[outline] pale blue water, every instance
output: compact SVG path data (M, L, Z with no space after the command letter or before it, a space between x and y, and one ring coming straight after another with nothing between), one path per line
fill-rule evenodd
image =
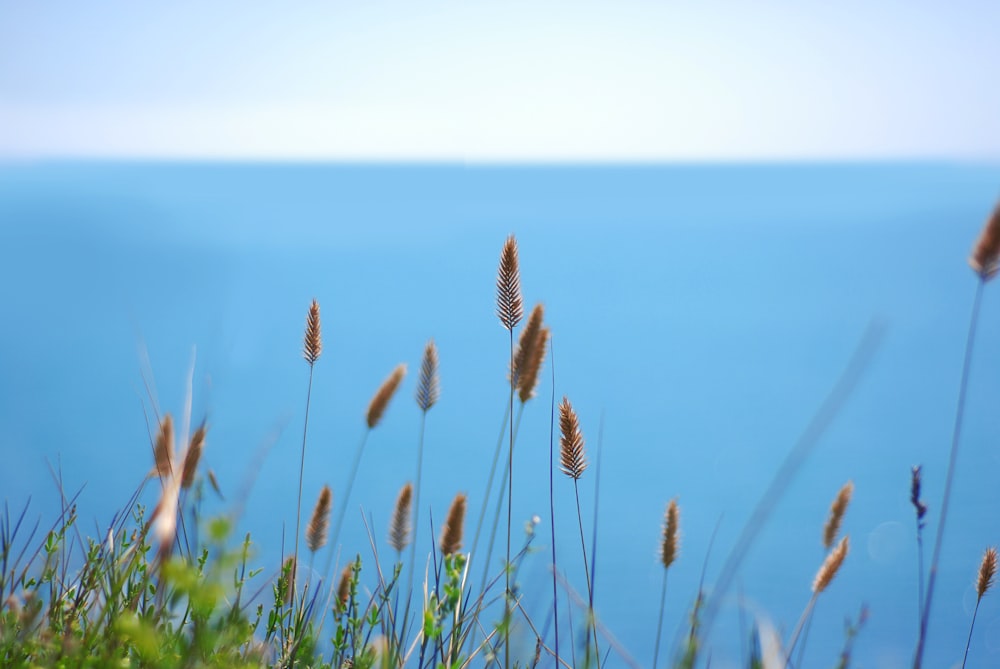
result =
M150 466L140 344L147 349L160 410L180 413L194 348L194 417L211 425L205 463L216 471L229 500L208 510L228 510L258 457L264 457L236 533L253 532L260 565L273 569L292 534L307 370L300 353L305 314L313 296L321 302L325 352L316 367L303 504L310 507L324 481L333 486L336 506L372 393L398 362L410 363L410 376L369 442L342 539L346 552L371 556L356 505L363 504L381 544L396 491L414 475L419 412L412 397L424 342L434 336L441 355L442 398L428 415L423 506L439 522L455 492L467 491L474 520L503 415L507 337L494 315L495 266L506 234L517 234L526 302L544 301L555 344L555 393L569 395L580 415L592 466L580 483L589 533L599 426L604 419L596 598L599 616L643 667L650 665L662 574L656 555L664 506L675 495L681 503L682 555L670 571L665 639L672 644L693 600L713 529L722 518L705 579L710 587L752 508L874 318L888 327L874 362L759 534L736 580L749 608L789 634L810 595L810 585L823 556L819 535L831 500L849 478L857 487L844 527L853 544L843 570L819 601L808 640L805 666L833 666L843 642L843 621L867 602L872 614L855 647L856 667L908 667L917 630L914 514L908 502L910 465L924 464L929 550L940 504L965 336L976 280L964 260L1000 190L1000 166L933 164L583 167L343 166L50 163L0 166L0 495L16 508L32 495L31 514L52 520L57 498L45 461L61 466L67 489L87 484L79 502L84 528L104 527ZM960 663L974 600L973 582L984 547L1000 542L1000 379L1000 287L989 285L985 293L951 518L934 605L927 667ZM515 523L540 514L538 546L549 546L547 478L551 362L537 397L524 412L515 467ZM570 480L556 479L559 559L583 591ZM1000 597L991 592L980 607L969 666L992 666L1000 660ZM740 619L732 597L722 608L712 640L711 667L740 666ZM524 571L527 605L542 620L551 591L544 552L531 556ZM420 549L430 545L425 515Z

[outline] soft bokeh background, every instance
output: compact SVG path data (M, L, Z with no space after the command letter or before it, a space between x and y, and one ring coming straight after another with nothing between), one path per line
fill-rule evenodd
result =
M494 318L493 287L499 250L507 233L519 238L526 301L544 301L556 348L537 398L527 407L519 441L515 519L542 516L538 544L547 546L548 402L568 394L581 415L592 465L582 483L589 529L598 445L602 443L597 602L601 617L640 664L650 664L662 570L655 559L664 504L677 495L682 506L682 559L671 569L666 639L685 622L704 561L710 586L751 510L873 319L887 328L870 367L757 538L736 581L748 611L790 632L823 556L818 537L831 499L848 478L858 487L846 521L853 552L815 612L806 665L832 665L843 641L843 620L868 603L872 618L856 644L859 666L908 667L917 629L914 513L908 502L909 466L923 463L931 543L944 477L964 341L976 283L964 260L996 198L1000 172L1000 92L988 83L1000 49L989 32L1000 11L987 3L644 3L366 4L237 5L28 5L0 2L0 497L49 521L58 506L48 462L81 497L83 524L99 534L151 465L146 419L153 410L181 412L192 362L194 419L211 424L206 462L218 475L227 497L205 509L226 512L248 491L237 533L253 532L261 565L274 570L292 531L307 368L299 353L310 299L322 302L325 350L315 373L305 501L329 482L337 505L370 396L396 363L409 362L411 374L368 446L343 539L346 551L369 553L356 505L363 504L381 541L397 489L414 474L419 412L411 399L423 344L433 336L441 351L443 395L428 420L426 507L439 520L455 492L466 491L477 513L505 402L506 335ZM997 296L987 287L955 493L931 629L927 667L960 662L974 601L973 580L983 548L1000 541L995 368L999 362ZM1000 659L1000 607L988 596L980 613L970 664L986 667ZM730 598L712 636L712 666L740 666L741 619ZM570 482L557 479L561 560L581 590ZM546 554L538 554L523 572L531 611L543 620L547 607Z

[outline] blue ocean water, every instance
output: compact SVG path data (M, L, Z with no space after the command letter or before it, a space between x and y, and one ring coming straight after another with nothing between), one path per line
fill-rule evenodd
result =
M210 424L205 462L218 476L227 500L208 503L206 512L229 512L248 490L235 535L252 532L259 564L273 571L292 539L308 366L301 358L302 330L311 298L322 305L324 351L314 374L303 506L328 482L337 506L371 395L397 363L407 362L411 373L368 443L341 540L344 556L372 558L359 504L382 545L397 489L415 475L419 411L412 398L423 345L432 336L440 350L442 397L428 416L420 550L431 546L428 512L437 526L456 492L468 493L472 520L477 516L506 401L507 334L494 315L494 280L501 245L511 232L518 237L525 301L544 303L555 346L537 395L526 407L515 453L515 526L538 514L537 547L522 571L527 609L544 620L550 598L548 480L550 401L568 395L580 415L591 465L581 482L585 528L591 532L596 476L600 476L595 592L598 616L641 666L650 666L663 571L656 559L664 506L676 496L681 508L682 555L669 571L665 638L671 646L689 614L703 568L710 589L755 504L824 399L872 321L886 328L873 360L746 553L710 638L712 667L739 667L751 617L767 620L788 637L809 597L812 580L825 555L819 540L829 504L846 480L857 487L844 526L852 547L842 570L817 605L803 665L832 667L844 642L843 621L867 604L871 615L855 646L856 666L909 667L917 629L917 566L914 513L908 501L910 466L924 465L928 561L944 481L965 338L977 281L964 260L998 194L1000 165L930 163L611 166L334 165L55 162L0 165L0 497L51 523L59 502L48 462L71 492L85 485L78 502L83 526L99 535L151 466L147 419L154 409L181 414L193 359L193 418ZM960 664L975 598L973 583L983 549L1000 541L1000 380L1000 294L986 286L952 504L931 621L927 667ZM575 589L584 590L571 480L556 478L558 557ZM979 610L969 666L991 666L1000 661L1000 600L991 592Z

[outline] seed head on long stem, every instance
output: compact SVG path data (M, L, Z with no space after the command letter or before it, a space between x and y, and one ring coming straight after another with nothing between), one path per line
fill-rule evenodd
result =
M584 448L584 439L579 426L579 421L576 413L568 399L565 396L559 406L559 418L561 435L560 440L560 457L561 461L560 468L566 475L576 480L580 478L587 467L587 463Z
M525 368L527 361L533 355L533 349L542 326L544 315L544 307L539 302L532 310L520 335L515 353L511 375L515 385L520 387L520 379L525 373Z
M831 505L829 517L824 527L823 536L823 546L828 549L831 548L836 540L840 527L853 493L854 487L852 482L848 481L840 490L837 496Z
M523 318L523 302L521 294L517 242L512 234L507 239L501 252L497 282L497 313L502 325L511 332Z
M410 543L411 521L411 513L413 486L408 481L400 491L395 504L389 531L389 543L395 551L400 552Z
M994 582L994 577L997 571L998 557L997 550L993 547L988 547L984 553L978 574L976 587L978 598L981 599L992 586Z
M155 473L162 479L166 479L172 472L173 464L175 458L174 447L174 438L173 421L171 415L167 412L161 421L155 443L154 450Z
M438 361L438 355L434 340L429 340L425 348L421 364L420 375L416 395L417 403L421 410L426 412L436 403L439 396Z
M675 498L669 502L665 513L660 556L661 562L665 568L669 568L676 558L678 554L679 544L679 508Z
M969 259L969 264L973 269L984 281L993 277L1000 268L1000 204L998 204L987 221Z
M320 309L317 301L313 299L308 313L304 341L303 354L310 367L317 361L321 354L322 350L320 316Z
M406 373L407 368L405 364L399 364L379 388L370 402L366 417L366 421L369 428L374 428L379 422L385 410L400 384Z
M459 493L453 500L449 509L443 529L440 541L440 550L443 555L451 555L456 553L461 549L464 527L464 519L467 499L465 494Z
M830 552L818 571L814 580L812 589L814 593L818 594L824 591L833 579L841 566L849 550L849 536L844 536L836 547Z
M184 489L188 489L193 483L199 462L202 455L207 431L206 425L203 423L196 430L191 439L183 460L181 486Z
M328 485L324 485L318 497L309 522L306 529L306 539L309 550L314 553L320 548L326 544L329 525L329 519L332 506L332 492Z

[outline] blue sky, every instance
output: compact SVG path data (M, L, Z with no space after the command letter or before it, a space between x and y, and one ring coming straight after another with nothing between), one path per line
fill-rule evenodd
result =
M210 3L60 2L0 2L0 157L123 156L330 159L505 160L614 160L844 158L925 158L994 159L1000 155L1000 95L993 66L1000 61L1000 45L993 32L1000 19L1000 3L972 0L950 2L849 0L833 3L812 0L620 2L346 2L250 3L225 0Z

